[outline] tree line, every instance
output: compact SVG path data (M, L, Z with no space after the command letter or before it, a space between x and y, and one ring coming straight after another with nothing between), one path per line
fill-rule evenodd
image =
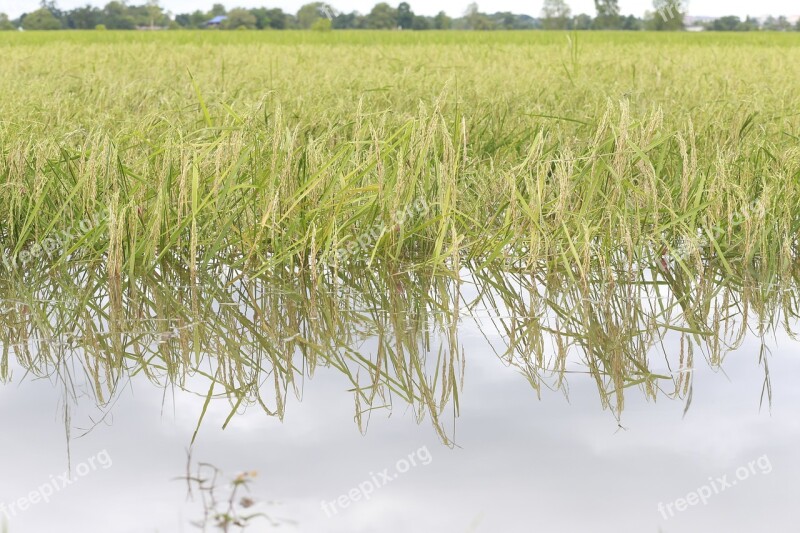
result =
M653 8L641 18L620 13L619 0L595 0L595 14L574 14L566 0L545 0L538 17L508 12L483 13L476 3L469 4L462 17L450 17L443 10L433 17L415 14L408 2L401 2L395 7L385 2L377 3L369 13L340 12L327 3L315 2L304 5L295 13L288 13L279 8L235 8L228 10L223 4L215 4L210 11L197 10L187 13L174 14L163 9L157 0L150 0L140 5L129 5L122 1L114 0L101 7L86 6L68 10L60 10L54 1L43 1L39 9L13 20L0 12L0 30L112 29L117 30L148 29L193 29L208 28L210 19L218 18L220 22L212 26L221 29L284 30L295 29L313 29L326 31L332 29L475 30L533 30L544 29L587 30L629 30L678 31L686 28L687 4L685 0L653 0ZM705 29L716 31L800 31L800 20L794 26L784 17L770 17L763 22L749 17L744 20L734 16L727 16L703 23Z

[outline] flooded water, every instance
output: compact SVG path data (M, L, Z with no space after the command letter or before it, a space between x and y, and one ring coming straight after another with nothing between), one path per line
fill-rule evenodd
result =
M213 508L225 510L233 479L242 472L257 472L237 494L236 516L255 515L248 530L316 532L464 532L597 531L620 532L793 531L795 482L799 474L800 392L792 381L800 372L799 344L792 337L798 306L797 287L707 272L701 277L659 267L630 269L581 282L563 274L461 268L456 272L413 273L386 267L316 274L288 271L251 278L222 268L195 279L178 269L163 268L149 278L110 281L101 270L74 268L6 281L0 286L2 331L0 434L0 515L10 532L77 530L84 532L196 531L206 512L210 532ZM209 479L214 469L220 469L215 505L187 473Z

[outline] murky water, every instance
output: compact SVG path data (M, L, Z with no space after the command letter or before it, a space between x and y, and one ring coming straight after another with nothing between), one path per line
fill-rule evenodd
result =
M187 501L187 471L211 474L207 462L223 471L216 496L227 498L230 479L243 471L258 471L246 495L254 501L240 514L266 513L286 531L384 532L553 531L794 531L794 483L799 474L800 394L792 380L800 371L798 345L788 333L796 323L797 288L709 273L697 278L671 269L621 269L617 275L578 283L566 276L462 268L457 276L380 268L316 275L285 271L253 280L223 268L193 280L175 268L133 281L109 281L102 272L85 268L8 281L2 285L2 386L0 390L0 501L9 532L75 530L91 532L192 531L203 516L202 493L195 485ZM255 518L248 531L273 531L271 520Z

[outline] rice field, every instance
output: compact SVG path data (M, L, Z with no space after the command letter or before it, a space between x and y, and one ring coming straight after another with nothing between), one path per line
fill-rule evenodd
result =
M0 36L2 72L14 73L0 80L1 209L4 249L12 262L37 242L103 213L102 220L53 256L63 263L80 247L84 259L103 263L111 276L151 271L166 256L185 262L196 272L215 259L256 272L283 264L313 269L348 261L388 261L455 271L455 262L507 260L567 269L579 277L617 252L636 260L705 236L696 258L722 262L732 276L754 268L764 279L792 277L797 248L800 99L797 90L798 35L784 34L744 36L521 32L488 36L469 33L391 34L362 32L237 34L180 32L158 35L74 32ZM357 254L336 253L375 228L381 228ZM430 205L423 216L414 205Z
M97 32L64 32L0 32L0 273L0 394L25 379L55 385L67 443L104 430L78 431L73 419L87 404L95 408L89 426L98 426L137 384L161 397L161 417L168 405L189 418L180 443L202 451L204 439L261 425L248 412L285 424L289 447L325 454L314 433L289 426L302 398L334 379L348 400L349 432L410 418L421 429L406 431L454 454L470 441L470 427L526 427L552 411L524 419L522 402L492 403L489 358L544 406L553 395L569 399L573 388L622 431L627 411L670 398L690 418L696 387L702 414L704 385L744 359L752 363L747 399L765 409L773 408L772 341L791 347L800 314L800 33L713 34L622 32ZM449 531L514 530L516 492L508 492L507 523L490 514L488 530L465 524ZM587 530L568 514L548 523L552 530ZM621 531L655 530L634 511ZM297 504L311 531L331 530ZM494 407L475 421L476 400ZM650 460L636 468L655 477ZM548 446L543 436L519 442ZM313 427L330 437L325 420ZM303 482L323 483L324 472Z

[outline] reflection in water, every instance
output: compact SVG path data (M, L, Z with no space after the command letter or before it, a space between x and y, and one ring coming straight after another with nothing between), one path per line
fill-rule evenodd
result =
M249 406L260 406L268 415L283 418L289 395L301 397L305 383L321 365L337 370L351 382L357 426L365 431L373 411L399 404L412 406L419 421L428 418L444 443L449 443L458 414L468 348L459 339L459 324L473 321L501 360L521 373L539 395L544 387L568 392L568 376L582 373L594 379L603 406L619 417L623 410L626 391L637 389L653 400L661 394L692 402L692 370L700 357L713 367L721 367L726 353L738 347L749 332L763 339L780 327L789 328L799 314L796 280L765 285L746 275L731 275L727 264L715 270L707 264L701 276L682 264L666 264L659 258L654 267L630 261L603 265L593 273L565 263L564 268L535 271L510 267L470 266L453 273L410 271L385 265L323 272L277 270L253 279L222 266L194 279L182 267L165 264L152 275L128 280L110 279L102 269L72 267L0 282L0 318L3 350L0 377L11 382L13 367L55 381L72 401L86 396L107 409L129 378L141 374L159 387L175 387L201 395L202 410L197 429L210 402L225 400L230 404L229 420ZM669 353L664 347L667 336L679 336L679 353ZM760 356L765 373L764 392L768 399L770 390L766 348Z

